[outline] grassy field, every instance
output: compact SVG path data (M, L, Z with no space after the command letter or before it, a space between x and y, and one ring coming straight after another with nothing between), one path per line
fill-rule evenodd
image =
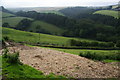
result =
M8 37L16 42L21 42L34 43L38 42L45 43L54 44L63 45L67 43L69 39L81 40L82 41L91 42L95 40L91 40L79 38L80 39L76 38L70 38L66 37L56 36L44 34L40 34L40 36L39 35L38 33L27 32L23 31L15 30L16 29L4 28L3 26L2 30L3 32L2 31L3 34L3 38L4 36L8 36ZM38 38L40 37L40 39Z
M65 52L77 55L81 54L79 53L89 52L87 51L91 52L95 53L94 52L98 54L104 55L108 55L117 53L119 51L115 50L93 50L81 49L64 49L54 48L50 48L53 49Z
M9 23L10 27L15 27L21 20L26 18L27 17L6 17L8 18L3 18L2 22L3 21L2 23ZM33 20L34 19L28 18L27 19Z
M36 32L36 27L39 26L46 31L51 33L52 34L61 35L59 34L63 33L64 30L61 29L54 25L46 23L47 22L39 21L34 21L31 26L30 29L31 30L34 32Z
M100 14L105 15L112 16L116 18L120 17L118 15L118 11L106 10L99 10L101 11L97 11L92 14Z

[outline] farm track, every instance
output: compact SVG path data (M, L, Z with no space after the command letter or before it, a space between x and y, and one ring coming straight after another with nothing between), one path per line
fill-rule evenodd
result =
M86 58L71 54L58 51L45 48L33 47L24 46L20 45L18 47L18 45L14 47L9 47L10 51L13 52L15 50L20 52L20 61L23 63L33 67L37 69L38 70L42 71L45 75L47 75L51 73L53 73L57 75L61 75L75 78L111 78L115 77L115 78L119 76L119 66L114 64L115 65L107 63L97 62L87 59Z

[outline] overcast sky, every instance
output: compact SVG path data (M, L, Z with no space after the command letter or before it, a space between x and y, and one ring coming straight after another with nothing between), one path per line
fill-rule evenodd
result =
M0 0L1 5L8 8L11 7L57 7L72 6L103 6L117 4L120 0Z

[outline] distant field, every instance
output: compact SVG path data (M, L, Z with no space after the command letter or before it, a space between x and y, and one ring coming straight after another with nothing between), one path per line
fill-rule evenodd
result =
M37 33L28 32L16 30L8 28L4 28L3 26L3 30L2 28L3 31L2 33L4 38L4 36L8 36L8 37L16 42L20 42L35 43L39 42L43 43L56 44L60 45L64 45L69 41L67 40L72 39L84 41L89 41L90 42L95 40L82 39L78 38L80 39L76 38L70 38L66 37L56 36L44 34L40 34L40 40L39 38L39 34Z
M6 18L3 18L2 23L10 23L8 24L12 27L14 27L23 19L25 19L27 17L10 17ZM31 18L27 18L28 19L29 19L33 20Z
M36 21L34 22L33 22L30 28L30 31L31 29L34 33L36 31L36 27L39 26L43 29L46 30L46 31L51 33L52 34L61 35L59 34L63 33L64 30L61 29L54 25L46 23L47 22L40 21Z
M120 17L118 15L118 11L106 10L99 10L101 11L97 11L92 14L100 14L105 15L112 16L116 18Z

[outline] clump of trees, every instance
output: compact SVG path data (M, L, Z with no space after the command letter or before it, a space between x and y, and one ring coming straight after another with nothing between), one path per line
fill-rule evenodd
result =
M6 22L2 24L2 27L6 27L9 28L10 27L9 23L6 23Z
M31 25L32 21L28 19L24 19L22 20L17 24L16 29L20 30L27 31L28 29Z

